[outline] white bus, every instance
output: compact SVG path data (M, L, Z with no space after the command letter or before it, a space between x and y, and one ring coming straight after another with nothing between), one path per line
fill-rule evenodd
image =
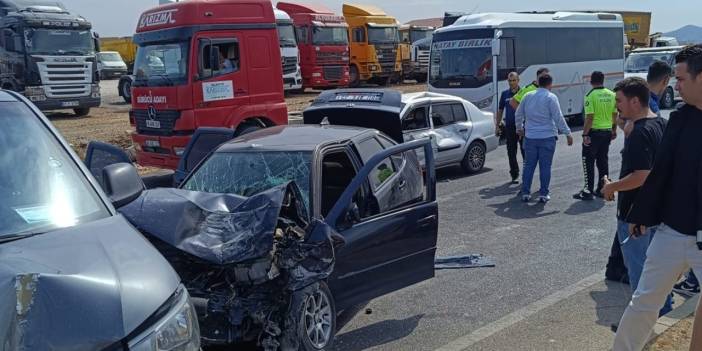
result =
M508 88L507 74L513 70L520 74L522 87L536 79L536 71L541 67L548 67L554 80L553 91L558 97L564 115L578 118L582 117L584 96L590 91L589 77L593 71L602 71L606 78L605 85L611 88L624 77L624 31L622 19L620 14L557 12L549 14L515 13L486 13L463 16L452 25L438 29L433 36L428 87L429 91L459 96L472 102L481 109L496 112L500 92Z

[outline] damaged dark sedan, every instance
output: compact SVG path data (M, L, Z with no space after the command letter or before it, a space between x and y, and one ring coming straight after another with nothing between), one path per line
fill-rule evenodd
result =
M265 350L326 350L331 348L336 330L356 311L355 307L377 297L433 277L438 225L438 215L431 144L427 139L404 143L387 135L402 135L378 126L388 131L323 124L272 127L245 135L218 146L189 174L178 188L160 188L145 191L137 200L119 209L161 252L181 276L196 306L204 345L228 344L243 341L254 341ZM418 154L423 155L426 168L422 167ZM310 121L318 119L310 113Z

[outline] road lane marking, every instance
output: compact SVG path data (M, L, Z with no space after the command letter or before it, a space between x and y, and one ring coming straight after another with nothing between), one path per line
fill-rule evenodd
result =
M435 350L436 351L461 351L466 350L475 344L512 326L536 314L541 311L558 303L582 291L587 289L604 280L605 269L589 276L580 281L513 312L468 334L455 340Z

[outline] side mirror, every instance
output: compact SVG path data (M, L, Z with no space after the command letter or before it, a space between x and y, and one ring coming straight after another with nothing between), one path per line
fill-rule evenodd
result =
M361 221L360 212L358 206L355 202L352 202L347 209L344 217L340 218L338 225L338 230L344 230L349 228L355 224Z
M104 190L114 206L117 208L121 207L133 201L140 196L145 188L143 181L138 174L136 169L133 165L126 163L115 163L104 168L102 172L103 184Z

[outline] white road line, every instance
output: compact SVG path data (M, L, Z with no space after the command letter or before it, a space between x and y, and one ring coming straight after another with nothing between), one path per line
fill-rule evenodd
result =
M462 351L479 342L503 330L508 328L521 321L576 294L591 287L599 282L603 281L605 270L602 270L587 277L580 281L531 304L509 314L472 332L449 343L435 350L436 351Z

